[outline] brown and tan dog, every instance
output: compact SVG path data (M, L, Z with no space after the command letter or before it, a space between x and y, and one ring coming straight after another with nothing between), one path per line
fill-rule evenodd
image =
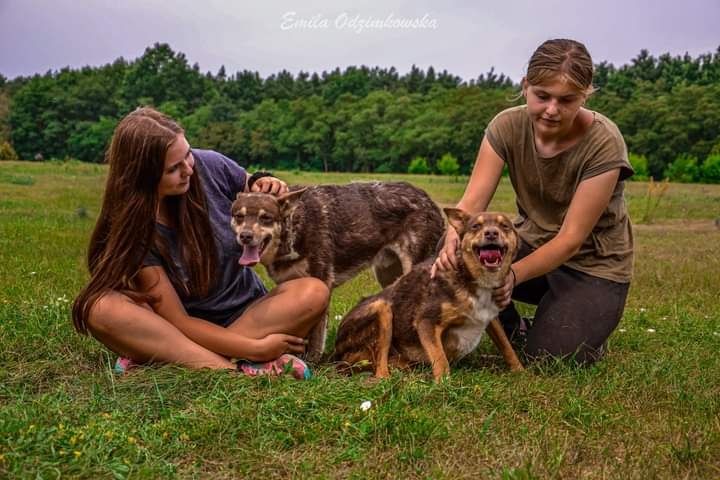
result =
M354 182L347 185L324 185L298 189L292 187L290 192L279 197L260 193L239 193L232 206L232 224L238 243L244 248L240 263L249 266L261 262L273 280L278 283L292 279L311 276L320 279L332 290L370 265L378 281L384 288L417 264L432 255L444 230L444 222L440 210L424 191L404 182ZM327 322L327 317L310 332L307 359L318 361L325 345Z
M458 269L438 271L433 279L429 278L432 259L424 262L377 295L365 299L343 318L338 330L333 360L339 363L339 368L353 370L353 366L373 367L376 377L389 377L389 365L402 368L422 363L430 363L436 382L449 372L449 363L459 360L474 350L486 329L512 371L523 369L497 318L499 310L491 298L492 290L504 282L518 246L518 238L511 222L504 214L484 213L472 216L458 209L447 208L445 212L450 223L459 234Z

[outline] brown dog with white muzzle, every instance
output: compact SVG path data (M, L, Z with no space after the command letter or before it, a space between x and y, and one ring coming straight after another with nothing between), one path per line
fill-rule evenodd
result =
M342 319L337 333L333 360L339 363L339 369L373 368L377 377L389 377L389 366L403 368L418 364L431 364L435 381L450 373L449 364L461 359L475 349L486 329L512 371L523 369L497 318L499 309L492 299L492 290L505 282L518 246L518 238L512 223L506 216L498 213L484 213L472 216L461 210L446 208L445 212L450 223L459 234L458 268L440 271L431 280L430 275L432 259L419 264L393 284L378 294L365 299Z

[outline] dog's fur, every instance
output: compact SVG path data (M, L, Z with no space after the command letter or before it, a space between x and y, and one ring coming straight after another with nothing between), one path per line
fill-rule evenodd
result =
M492 289L502 285L507 276L518 245L518 237L509 219L502 214L488 213L472 216L458 209L445 209L449 221L459 234L458 269L439 270L433 279L429 278L432 259L413 267L412 271L378 294L365 299L344 318L338 330L333 358L342 370L372 368L377 377L388 377L389 371L388 364L402 368L421 363L431 364L435 381L449 373L449 363L459 360L476 348L486 328L512 370L521 370L522 366L514 352L497 318L499 310L491 298Z
M246 265L261 262L275 283L310 276L320 279L331 289L345 282L367 266L371 266L381 286L388 286L418 263L432 255L444 229L444 222L440 210L425 192L407 183L356 182L346 185L330 185L291 189L289 193L277 197L259 193L239 193L232 207L232 225L238 242L244 249L240 262ZM310 333L307 358L317 362L323 351L327 328L326 316Z

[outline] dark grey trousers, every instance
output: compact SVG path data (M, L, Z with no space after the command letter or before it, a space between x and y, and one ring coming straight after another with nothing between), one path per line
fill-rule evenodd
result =
M531 326L523 333L523 321L512 303L500 313L500 319L509 337L517 346L519 337L525 332L524 353L530 360L542 357L574 357L579 363L590 363L602 357L606 340L618 324L623 313L630 284L616 282L592 276L567 267L562 266L544 275L530 280L515 287L512 299L538 306ZM533 251L522 241L516 260L522 258Z

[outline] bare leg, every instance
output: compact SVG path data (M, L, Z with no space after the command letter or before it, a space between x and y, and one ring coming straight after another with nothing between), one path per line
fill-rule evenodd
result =
M283 333L302 337L306 337L314 325L318 323L325 314L329 300L329 290L323 282L312 277L305 277L288 281L280 284L266 295L255 302L237 319L228 328L250 338L261 338L273 333Z
M149 306L139 305L124 295L113 292L104 296L97 301L91 310L88 322L88 328L92 336L119 355L130 358L139 363L155 362L164 363L174 363L193 368L234 369L234 364L224 357L215 353L192 341L170 323L152 311Z

